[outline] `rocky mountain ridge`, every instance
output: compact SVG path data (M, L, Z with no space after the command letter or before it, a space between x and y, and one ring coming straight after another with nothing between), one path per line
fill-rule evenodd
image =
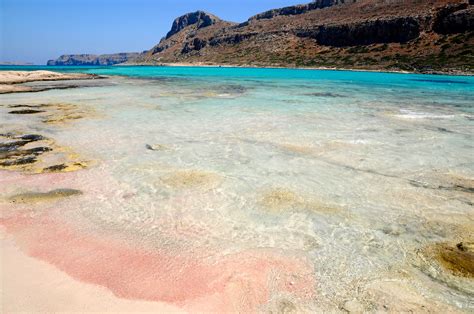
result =
M394 0L317 0L307 4L272 10L258 14L239 24L223 21L212 15L214 23L205 24L197 18L190 20L189 16L202 17L210 14L201 11L189 14L179 18L175 21L195 21L191 23L182 23L178 30L173 24L172 32L157 45L136 59L133 63L148 64L164 64L175 63L188 64L311 67L324 67L387 70L401 70L427 72L436 71L453 71L474 72L474 54L472 48L474 44L474 6L465 0L424 0L416 1Z
M114 58L112 63L109 58L100 56L82 58L67 56L47 64L60 64L107 65L124 62L128 64L161 65L171 64L299 67L347 68L375 70L400 70L422 72L474 72L474 6L472 0L419 0L415 1L399 0L315 0L311 3L270 10L253 16L243 23L236 23L225 21L209 13L198 11L186 14L174 20L170 30L157 45L147 51L124 58Z
M95 66L104 65L106 66L118 64L133 60L138 57L141 53L117 53L115 54L105 54L101 55L87 54L82 54L62 55L57 59L48 61L46 65L53 66Z

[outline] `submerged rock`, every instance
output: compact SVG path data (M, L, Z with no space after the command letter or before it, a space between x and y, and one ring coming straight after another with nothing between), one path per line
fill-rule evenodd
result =
M424 177L411 179L409 182L412 186L425 188L428 189L440 190L456 192L470 193L474 193L474 178L463 175L450 173L434 173Z
M347 97L341 94L339 94L328 92L314 92L312 93L304 94L307 96L321 97L332 98L342 98Z
M63 164L57 164L59 165L55 165L48 167L44 168L43 171L46 172L50 172L61 171L67 168L67 165Z
M301 205L304 201L302 198L292 191L280 188L279 188L268 191L264 194L261 200L261 204L267 208L273 211L282 211L286 209L293 209Z
M76 171L87 168L89 165L89 163L82 161L80 162L64 163L51 166L43 168L41 172L71 172Z
M0 136L8 140L4 142L0 142L0 168L5 168L26 165L35 163L40 155L54 150L48 146L41 146L24 149L24 146L30 143L40 141L46 140L46 138L40 135L35 134L15 135L12 133L7 133Z
M44 140L45 138L44 136L35 134L26 134L19 137L23 140L26 140L31 142L33 141L37 141Z
M397 277L384 279L377 279L369 283L360 289L364 291L362 297L346 302L342 308L351 313L364 313L368 312L373 313L457 313L456 308L433 299L426 295L417 287L412 285L412 281Z
M417 252L418 259L417 263L421 270L433 278L443 282L452 288L474 294L474 241L464 241L456 244L444 243L436 243L422 249Z
M10 105L9 108L15 108L17 109L9 112L11 114L25 114L25 115L42 113L42 122L48 124L63 124L72 121L84 118L93 116L94 112L90 109L81 107L75 104L63 103L46 103L48 104L29 105L25 104L15 105Z
M0 169L20 171L31 173L54 172L68 172L83 169L87 167L88 163L78 158L77 154L71 153L69 149L56 145L55 141L38 134L21 134L9 132L0 135Z
M46 111L31 109L24 109L22 110L14 110L9 112L9 114L33 114L42 113Z
M146 144L145 147L149 150L156 151L165 150L166 148L166 146L160 144L156 144L150 145L151 144Z
M10 105L7 107L12 108L40 108L50 106L47 104L29 105L25 104L19 104L17 105Z
M337 213L343 210L342 208L331 204L326 204L315 199L303 197L295 192L285 188L274 188L263 193L263 194L258 204L270 212L279 213L289 211L305 210L320 213Z
M456 246L442 245L438 245L436 249L437 251L437 258L438 260L444 268L452 272L454 275L472 278L474 278L474 242L459 242Z
M43 201L52 201L73 196L80 195L83 193L79 190L73 189L58 189L47 192L29 192L15 195L8 198L8 200L14 203L31 203Z
M166 177L161 180L170 187L178 189L194 188L207 189L214 188L221 182L221 178L215 173L207 172L196 170L180 170L182 171L177 171Z
M350 313L364 313L364 307L358 300L354 299L352 300L346 301L342 307L343 310L345 310Z

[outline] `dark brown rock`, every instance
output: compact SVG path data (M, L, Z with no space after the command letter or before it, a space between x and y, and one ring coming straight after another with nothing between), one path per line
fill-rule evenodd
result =
M454 34L459 33L470 32L474 31L474 7L472 6L467 7L467 4L463 4L459 5L455 5L449 6L439 11L434 23L433 28L434 31L441 34Z
M45 112L46 111L31 109L25 109L21 110L15 110L8 112L11 114L33 114Z
M418 37L420 33L420 26L417 20L411 17L399 17L401 18L383 19L349 24L321 26L313 31L302 35L308 35L316 40L320 45L340 47L346 46L367 45L382 43L404 43Z
M447 245L438 245L438 259L440 263L447 269L456 275L465 277L474 278L474 243L464 242L460 242L455 247L451 247Z

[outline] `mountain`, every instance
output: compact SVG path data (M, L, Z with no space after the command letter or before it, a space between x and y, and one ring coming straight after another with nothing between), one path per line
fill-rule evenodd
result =
M34 64L30 62L14 61L6 61L4 62L0 62L0 66L14 66L23 65L21 66L30 65L34 65Z
M254 16L241 24L224 21L213 15L202 11L186 14L175 20L169 33L155 46L128 63L143 64L168 64L173 63L223 65L323 67L387 70L403 70L427 72L436 71L453 71L474 72L474 5L464 0L419 0L415 1L397 0L318 0L310 3L271 10Z
M118 64L133 60L141 54L138 53L118 53L114 54L108 54L98 55L88 54L84 54L62 55L58 59L54 60L49 60L46 65L53 66L53 65L60 66L82 66L105 65L111 65Z

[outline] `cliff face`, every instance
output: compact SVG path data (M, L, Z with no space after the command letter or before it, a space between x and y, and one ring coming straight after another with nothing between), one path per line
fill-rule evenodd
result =
M55 60L49 60L46 65L54 66L52 65L61 66L83 66L112 65L122 63L133 60L141 54L138 53L119 53L115 54L96 55L88 54L64 55Z
M188 26L192 25L196 25L197 29L199 29L215 24L221 20L215 16L202 11L198 11L196 12L187 14L180 17L176 19L173 23L171 30L167 33L166 38L167 39L179 32Z
M474 71L474 52L473 5L464 0L420 0L416 1L394 0L317 0L305 5L300 5L267 11L249 18L246 22L240 24L223 21L213 15L200 11L184 15L174 21L171 30L160 43L136 59L135 63L155 64L176 63L223 64L267 66L317 66L430 71L435 70L453 70Z
M319 45L341 47L350 46L369 45L379 43L405 43L416 38L420 35L420 25L416 18L410 17L396 17L380 20L375 20L352 23L335 25L320 26L310 31L302 32L297 33L297 36L314 38Z
M461 33L467 30L474 30L474 6L465 4L454 5L450 5L440 10L436 16L433 27L434 31L441 34L450 34Z
M266 19L270 19L279 16L283 16L298 15L306 13L313 10L321 9L332 6L340 4L344 4L346 2L354 2L357 0L351 0L347 1L343 0L316 0L311 3L307 4L291 6L278 9L270 10L256 15L250 18L249 21L256 20Z

